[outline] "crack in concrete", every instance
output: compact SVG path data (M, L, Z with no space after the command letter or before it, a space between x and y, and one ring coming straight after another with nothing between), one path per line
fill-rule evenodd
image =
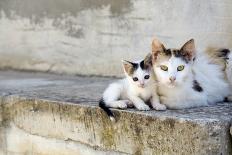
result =
M50 136L46 136L46 137L41 135L29 132L23 128L15 124L13 125L15 126L24 132L31 135L41 137L47 139L57 140L61 140L67 142L72 142L81 144L94 149L94 150L103 151L114 151L112 152L128 155L132 155L126 152L120 151L118 151L108 149L104 149L99 146L95 145L93 145L86 143L76 140L75 140L71 138L62 139L55 137Z

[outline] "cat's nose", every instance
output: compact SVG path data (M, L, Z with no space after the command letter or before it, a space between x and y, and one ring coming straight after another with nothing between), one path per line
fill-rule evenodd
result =
M174 82L176 79L176 77L172 76L168 78L170 79L169 80L172 82Z

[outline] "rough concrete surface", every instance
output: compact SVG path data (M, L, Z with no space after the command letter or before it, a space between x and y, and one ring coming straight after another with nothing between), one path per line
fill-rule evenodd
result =
M97 107L97 102L107 84L116 79L110 78L74 76L67 76L38 73L25 73L19 72L5 71L0 73L1 114L2 118L0 132L0 154L25 154L74 155L78 154L82 155L91 154L133 154L137 155L177 154L195 154L199 155L208 154L219 154L228 155L232 153L232 146L231 141L230 128L232 117L232 104L228 103L222 103L209 107L196 108L183 110L152 111L142 112L134 109L122 110L113 110L116 116L117 121L115 123L111 122L103 111Z
M176 47L180 46L190 38L195 38L197 44L197 48L202 49L209 47L232 47L232 0L202 0L200 1L192 0L108 0L24 0L0 0L0 68L9 68L25 70L30 70L47 71L59 73L107 75L121 75L121 59L141 59L146 53L150 51L151 40L155 35L171 47Z

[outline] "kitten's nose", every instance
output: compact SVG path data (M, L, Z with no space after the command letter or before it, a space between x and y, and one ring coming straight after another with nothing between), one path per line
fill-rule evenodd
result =
M144 83L142 81L140 84L140 87L144 87Z
M176 77L172 76L168 79L172 82L174 82L176 79Z

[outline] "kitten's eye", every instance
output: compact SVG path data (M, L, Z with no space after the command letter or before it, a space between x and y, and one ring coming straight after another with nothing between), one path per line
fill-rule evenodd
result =
M145 79L149 79L151 77L149 75L145 75L144 78Z
M181 71L184 70L184 65L181 65L177 67L177 71Z
M134 76L133 81L138 81L138 79L139 78L135 77Z
M164 65L161 65L160 68L164 71L168 71L168 67Z

